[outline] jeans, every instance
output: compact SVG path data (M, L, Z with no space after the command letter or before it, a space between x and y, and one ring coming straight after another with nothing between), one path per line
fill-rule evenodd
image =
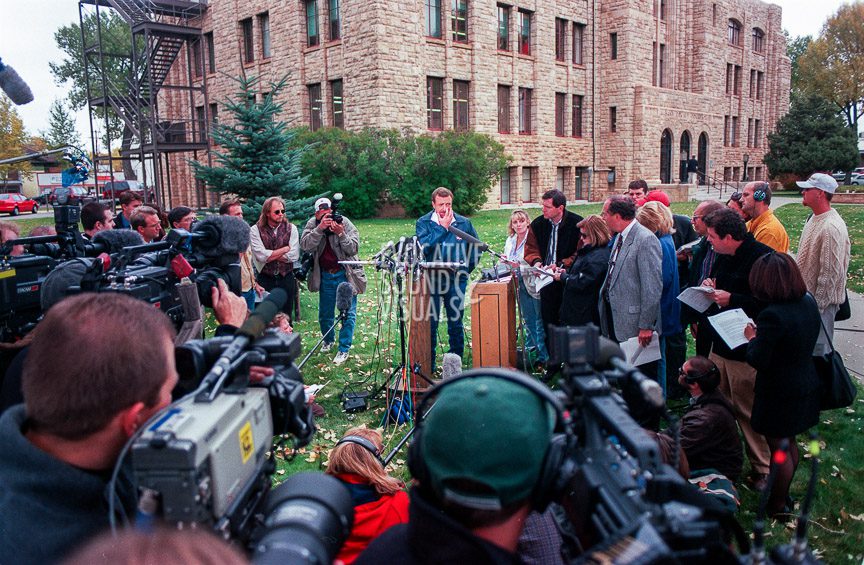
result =
M536 350L537 354L537 361L545 364L548 359L548 353L545 342L545 335L544 324L541 313L540 300L531 296L528 291L523 279L520 276L519 281L518 297L519 305L521 310L523 326L525 331L525 346L526 350Z
M332 326L335 319L336 295L337 288L341 282L346 282L347 278L343 269L336 273L321 272L321 281L319 293L319 324L325 343L334 343L333 330L328 335L324 335ZM352 344L356 315L357 295L354 294L347 318L339 331L339 352L348 352Z
M249 312L252 312L255 308L255 304L256 292L254 287L249 290L241 293L241 296L246 302Z
M441 315L441 301L443 301L447 325L449 344L449 352L464 357L464 336L463 315L468 276L467 272L459 271L455 275L448 273L430 275L428 279L432 309L430 318L433 367L437 342L438 321Z

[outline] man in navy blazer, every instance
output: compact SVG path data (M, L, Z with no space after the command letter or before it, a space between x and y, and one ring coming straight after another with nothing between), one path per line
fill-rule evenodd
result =
M464 338L463 317L466 291L469 274L475 267L479 258L479 252L475 246L451 233L448 228L454 227L476 238L477 233L470 221L466 218L452 211L453 193L445 187L437 187L432 194L432 211L418 219L416 223L416 235L427 261L461 262L462 266L454 270L427 271L431 303L434 307L430 317L433 367L437 340L438 323L441 312L441 302L443 300L448 329L449 351L462 357L464 353Z

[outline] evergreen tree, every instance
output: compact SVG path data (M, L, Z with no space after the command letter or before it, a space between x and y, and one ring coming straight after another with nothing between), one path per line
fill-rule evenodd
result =
M55 99L52 103L49 112L49 127L47 131L42 132L42 137L50 147L58 147L66 145L71 145L79 148L82 146L81 137L78 131L72 115L60 100Z
M789 112L778 121L776 132L769 134L768 139L770 151L764 156L764 162L768 167L772 176L790 173L805 178L814 171L849 170L857 164L858 155L856 137L853 129L845 125L844 121L838 114L836 106L822 98L813 95L796 97L793 101Z
M222 102L233 121L213 124L211 136L221 148L215 156L218 166L210 167L196 161L190 161L197 179L203 181L210 190L223 194L232 194L246 200L244 213L248 219L257 218L264 200L271 196L281 196L286 202L286 214L292 218L308 214L315 197L298 200L299 195L307 186L307 177L302 175L301 158L307 147L291 149L290 145L296 134L282 121L278 119L284 104L276 100L287 84L287 78L269 84L269 93L259 97L259 77L241 77L236 79L240 88L234 98Z

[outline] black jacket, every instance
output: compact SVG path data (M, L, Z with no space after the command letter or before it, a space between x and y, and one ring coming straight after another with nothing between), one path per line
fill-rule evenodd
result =
M726 344L714 331L709 321L705 318L727 310L741 308L750 318L755 319L761 309L760 305L751 294L749 283L749 277L751 269L756 260L763 255L774 252L771 248L755 240L752 234L748 233L734 255L718 255L712 271L716 289L724 290L731 293L730 301L727 307L723 308L713 305L703 314L699 326L699 332L707 331L712 343L712 352L717 354L726 359L738 361L746 361L746 345L740 346L734 350L730 350Z
M812 353L821 328L820 315L814 299L806 296L795 302L768 304L756 318L756 337L746 345L746 361L757 370L754 392L754 400L751 422L754 430L770 437L788 437L805 431L818 422L819 410L818 379L812 358Z
M561 280L564 286L564 291L560 314L561 324L569 326L578 326L593 323L599 327L599 311L597 307L600 291L607 271L611 248L607 246L596 247L592 246L585 246L577 252L575 261L566 274L562 275Z
M525 245L524 259L530 266L538 262L544 262L548 248L552 230L552 223L541 215L531 222L530 228ZM575 213L565 210L561 223L558 229L558 239L556 251L556 262L565 263L565 266L569 266L571 258L575 255L580 236L580 229L576 226L583 218Z
M487 564L517 564L521 562L517 555L475 536L468 530L450 518L424 498L416 487L410 490L409 522L391 527L372 542L354 563L358 565L377 565L426 564L435 565L444 563Z
M689 217L677 214L673 214L673 225L675 231L672 236L676 251L683 245L696 240L699 236L695 231ZM678 261L679 286L682 290L687 287L688 268L688 264L686 260L684 261Z

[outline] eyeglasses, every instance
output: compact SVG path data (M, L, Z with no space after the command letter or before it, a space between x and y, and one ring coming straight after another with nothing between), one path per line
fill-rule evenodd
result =
M272 214L273 213L277 215L282 215L286 212L284 210L278 209L276 210L272 210Z
M703 217L702 215L698 215L694 214L692 217L692 221L693 219L694 221L702 218Z
M741 192L735 191L737 192L733 192L730 196L730 200L737 202L741 200L743 197L743 193Z

